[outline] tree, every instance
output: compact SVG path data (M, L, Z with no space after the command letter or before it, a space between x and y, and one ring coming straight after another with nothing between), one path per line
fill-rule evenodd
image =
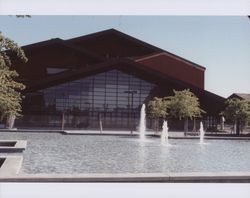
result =
M233 121L236 127L236 134L239 135L240 135L240 127L250 120L250 102L245 100L241 100L237 98L231 98L233 99L229 99L225 102L227 106L222 114L224 114L227 119Z
M12 40L2 35L1 31L0 33L0 113L1 119L2 119L6 118L8 127L11 128L13 124L13 120L14 120L16 116L20 116L21 110L21 104L22 98L20 92L20 91L24 89L26 87L22 84L14 80L18 77L18 73L15 70L11 69L11 65L10 54L14 54L23 61L26 63L27 59L22 49Z
M149 101L148 105L149 109L149 112L152 118L155 118L155 128L156 132L158 129L158 125L160 117L161 118L165 119L168 114L167 111L168 104L167 100L166 100L163 98L154 97L153 100Z
M199 99L188 89L184 89L186 90L178 91L174 90L174 96L170 96L165 98L167 101L168 99L168 108L169 114L172 118L173 117L180 119L185 119L184 130L186 133L188 130L188 118L192 119L197 117L201 117L201 113L206 113L200 107Z

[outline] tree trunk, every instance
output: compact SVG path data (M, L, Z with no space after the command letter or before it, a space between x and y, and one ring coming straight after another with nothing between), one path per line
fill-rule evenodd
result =
M239 136L240 134L240 123L238 119L236 122L236 135Z
M185 136L188 131L188 118L185 118L184 123L184 135L185 133Z
M159 131L159 126L160 118L157 118L156 127L157 134Z
M14 125L15 119L15 115L9 115L6 120L6 128L8 129L12 129Z
M153 122L155 123L153 123L154 127L155 134L159 133L158 132L158 127L157 126L158 122L158 118L154 118Z
M193 132L196 132L197 131L196 126L196 118L193 118Z

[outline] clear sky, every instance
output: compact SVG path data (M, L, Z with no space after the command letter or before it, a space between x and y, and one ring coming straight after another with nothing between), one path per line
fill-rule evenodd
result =
M59 38L66 39L112 28L116 29L130 35L175 54L206 67L205 84L205 89L219 95L226 97L235 92L240 93L250 93L250 19L245 16L33 16L30 18L17 18L13 16L0 16L0 31L5 35L13 39L21 45L23 45L59 37Z

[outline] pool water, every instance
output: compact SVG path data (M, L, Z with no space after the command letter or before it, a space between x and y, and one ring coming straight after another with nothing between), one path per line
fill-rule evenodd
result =
M250 141L244 140L205 140L206 144L200 146L199 140L181 139L169 139L170 146L161 146L160 138L152 137L141 143L137 137L121 136L80 135L65 135L57 133L43 133L13 132L9 133L5 132L0 132L0 139L27 140L27 149L22 153L9 153L6 155L23 155L24 159L22 164L21 173L157 173L180 172L211 172L250 171Z

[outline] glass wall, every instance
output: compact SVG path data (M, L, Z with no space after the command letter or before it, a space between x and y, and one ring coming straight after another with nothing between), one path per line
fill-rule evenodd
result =
M102 121L103 127L107 129L116 128L133 128L137 127L139 120L140 108L147 98L155 85L130 75L117 70L112 70L103 73L58 85L35 92L26 94L23 104L23 111L24 115L19 123L23 125L42 127L61 127L63 117L65 128L99 128L99 122Z

